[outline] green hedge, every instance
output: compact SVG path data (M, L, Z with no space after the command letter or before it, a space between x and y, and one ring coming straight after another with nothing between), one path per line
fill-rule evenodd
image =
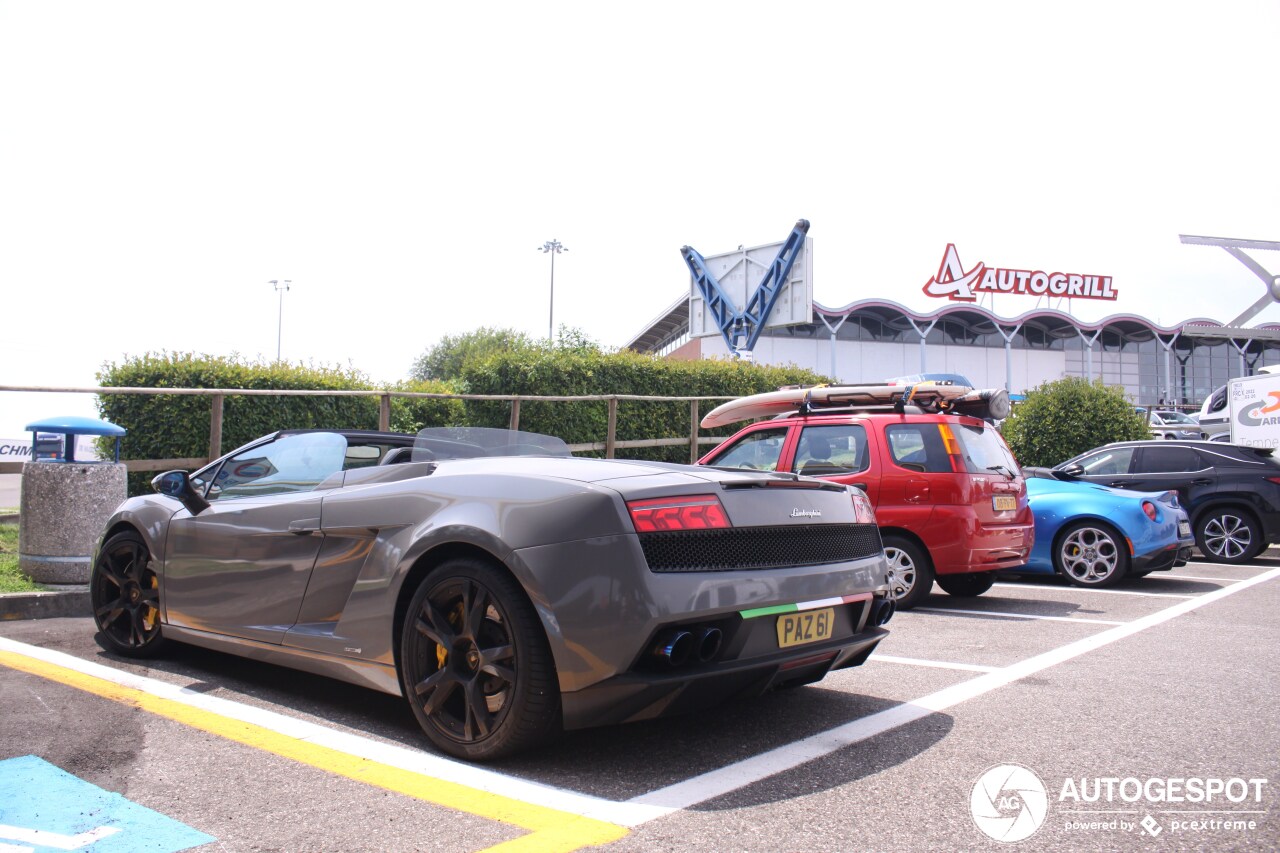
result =
M1096 380L1092 382L1081 377L1070 377L1044 383L1028 393L1025 400L1014 406L1012 414L1002 425L1001 431L1021 466L1051 467L1079 454L1110 442L1146 439L1150 437L1144 418L1136 413L1133 404L1126 399L1124 389L1117 386L1109 387Z
M340 368L242 361L232 358L184 353L151 353L105 365L97 376L101 386L160 388L230 388L296 390L375 390L379 388L358 371ZM151 459L201 457L208 453L212 398L205 396L113 394L97 398L101 417L128 430L121 443L121 459ZM231 396L224 398L222 448L225 452L263 435L283 428L378 428L378 397ZM457 400L392 398L391 427L400 431L415 431L423 426L451 425L457 423L463 409ZM392 389L447 393L453 389L438 382L401 383ZM130 474L129 494L144 493L153 474Z
M801 368L758 366L732 361L670 361L630 352L605 353L593 348L523 348L471 362L458 383L409 380L389 387L376 385L358 370L258 362L189 353L150 353L107 365L97 374L100 385L107 387L310 390L373 390L539 396L616 395L688 397L707 396L736 397L775 389L786 384L819 384L824 378ZM113 394L98 397L100 416L127 429L120 454L123 460L204 457L208 451L211 399L205 396ZM222 446L224 453L270 432L287 428L377 428L378 397L228 396L224 400ZM412 433L426 426L508 426L511 402L420 398L392 398L390 425L392 430ZM604 441L607 436L607 402L522 402L520 428L556 436L572 444ZM689 437L689 406L687 402L620 401L616 436L619 441ZM688 462L687 445L661 448L619 449L617 456ZM153 473L130 474L130 494L145 493ZM728 436L741 425L733 425L703 434ZM701 402L700 417L718 402Z
M468 365L463 372L465 390L473 394L507 394L532 396L623 395L685 397L712 396L736 397L773 390L788 384L815 384L825 381L820 375L797 367L758 366L739 361L715 360L682 361L661 359L628 351L613 353L541 350L525 350L500 354ZM558 436L570 444L605 441L607 434L607 402L526 402L521 402L520 429ZM689 437L689 403L683 402L623 401L619 402L616 437L618 441ZM505 427L509 424L511 403L504 401L466 401L466 422L478 426ZM684 462L690 460L687 446L619 449L616 456ZM702 433L706 435L732 435L740 424ZM714 408L718 401L700 402L700 416Z

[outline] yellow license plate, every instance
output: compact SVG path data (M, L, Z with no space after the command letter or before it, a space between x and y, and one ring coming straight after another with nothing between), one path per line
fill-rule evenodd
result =
M776 628L779 648L784 648L817 642L832 637L834 621L834 608L825 608L785 614L778 616Z
M1017 500L1016 496L1010 495L996 495L992 497L994 511L1011 511L1017 509Z

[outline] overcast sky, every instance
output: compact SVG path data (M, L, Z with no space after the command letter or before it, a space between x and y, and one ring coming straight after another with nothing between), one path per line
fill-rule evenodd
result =
M415 358L441 337L489 325L547 334L550 259L537 248L556 237L569 249L555 265L555 319L610 347L624 344L689 288L680 246L710 254L782 240L799 217L812 221L815 299L830 308L877 296L925 310L941 306L920 292L953 242L964 264L1111 275L1116 303L1073 303L1082 320L1129 312L1169 325L1200 315L1228 321L1262 294L1262 282L1221 249L1180 244L1179 233L1280 241L1277 93L1280 2L860 3L645 2L633 3L15 2L0 0L0 279L6 323L0 338L0 385L91 386L103 363L160 350L275 358L355 367L379 382L404 378ZM29 420L59 414L94 414L90 399L0 392L0 436L18 437ZM1007 317L1035 308L1034 298L1005 296L994 307ZM290 279L279 342L280 301L269 280ZM1280 252L1253 256L1280 273ZM1254 322L1280 321L1274 306Z

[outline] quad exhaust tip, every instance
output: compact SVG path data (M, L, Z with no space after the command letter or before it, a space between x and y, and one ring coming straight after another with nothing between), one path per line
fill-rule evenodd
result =
M660 634L651 651L653 657L673 668L683 666L692 660L701 663L707 663L715 659L722 647L723 633L719 628L707 626L688 629L672 629Z
M882 627L890 621L896 610L896 604L892 599L886 598L879 598L874 600L870 621L874 627Z
M714 659L720 650L723 635L719 628L707 627L699 630L696 639L696 655L699 662L706 663Z
M664 633L659 637L653 649L653 655L672 667L679 667L686 663L693 652L695 644L693 634L684 630L673 630Z

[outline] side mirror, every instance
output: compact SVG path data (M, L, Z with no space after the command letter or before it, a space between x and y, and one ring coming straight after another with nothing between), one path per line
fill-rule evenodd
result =
M158 474L151 482L152 486L157 493L177 499L190 511L193 516L209 508L210 504L194 489L187 471L175 470Z
M1078 463L1074 463L1064 468L1058 469L1058 473L1066 479L1074 479L1083 476L1085 472L1084 468Z

